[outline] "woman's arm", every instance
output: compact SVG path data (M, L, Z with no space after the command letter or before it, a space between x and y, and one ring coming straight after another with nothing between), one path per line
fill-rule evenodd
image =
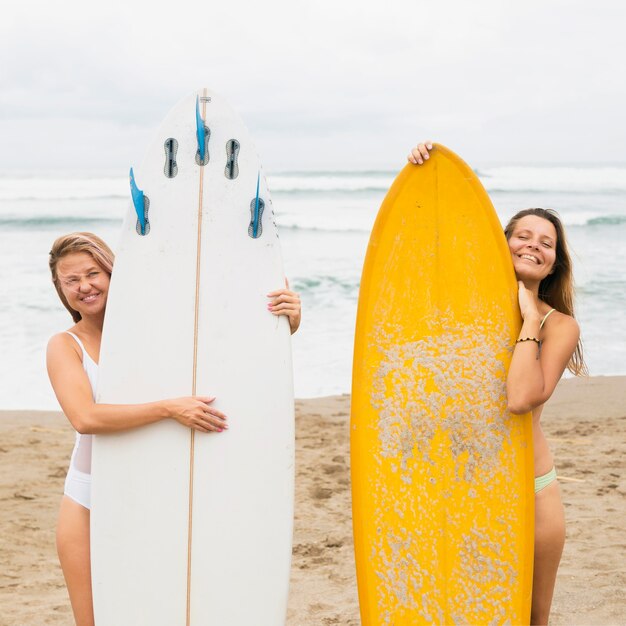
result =
M515 414L526 413L543 404L550 398L568 363L577 345L580 332L577 322L569 316L556 312L550 316L549 325L544 331L544 339L540 347L535 341L530 340L516 343L509 369L506 386L509 411ZM534 303L533 295L520 282L520 306L524 321L518 339L539 338L541 318Z
M110 404L98 404L93 401L91 385L82 365L80 356L73 344L73 340L63 332L51 338L47 351L47 369L52 386L63 411L78 432L84 434L94 434L121 431L153 423L168 418L174 419L184 426L203 432L221 431L227 428L225 415L208 405L216 398L198 396L163 400L149 403L124 405Z
M276 290L266 295L273 300L268 305L268 310L273 314L278 316L283 315L288 317L291 333L294 334L297 330L300 324L301 318L301 303L299 294L290 290L288 280L285 278L286 289Z

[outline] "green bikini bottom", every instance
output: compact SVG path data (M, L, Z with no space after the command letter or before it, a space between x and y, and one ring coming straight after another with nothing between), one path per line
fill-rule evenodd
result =
M557 475L554 466L549 472L544 475L535 478L535 485L534 489L536 493L540 491L549 485L557 479Z

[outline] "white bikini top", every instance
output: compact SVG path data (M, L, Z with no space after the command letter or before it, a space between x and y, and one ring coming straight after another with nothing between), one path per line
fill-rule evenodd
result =
M75 470L84 474L91 474L92 435L77 433L75 443L70 464L70 470ZM80 339L73 333L69 331L64 331L68 334L77 342L82 351L83 357L82 361L84 369L88 377L92 391L92 396L95 402L98 373L98 365L89 355Z
M98 375L98 365L89 355L80 339L73 333L69 331L64 331L68 334L73 337L78 344L82 351L83 357L82 361L84 370L86 372L91 385L93 398L95 402L96 391Z

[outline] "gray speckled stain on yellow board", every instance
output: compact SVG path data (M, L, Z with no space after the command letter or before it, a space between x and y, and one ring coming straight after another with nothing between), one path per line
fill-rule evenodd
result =
M377 500L377 536L371 553L379 581L377 591L384 624L392 624L404 614L417 611L426 623L474 624L478 615L484 618L482 623L506 624L509 614L510 593L518 577L515 559L517 489L508 487L507 467L512 469L518 461L510 435L521 423L507 412L505 385L505 364L510 356L509 331L503 324L485 318L470 325L455 325L450 314L435 316L432 336L409 342L395 341L404 333L388 325L374 338L382 357L374 379L371 402L377 413L378 449L375 453L378 468L385 465L400 476L400 487L391 493L382 474L372 476L371 487ZM477 497L477 488L484 494L495 489L505 512L494 518ZM456 563L446 577L457 581L450 596L441 574L452 551L457 554ZM489 522L479 525L467 520L478 507ZM442 453L453 460L446 471L437 466L436 459ZM423 522L409 528L404 518ZM442 550L433 548L442 538L446 547ZM439 501L433 502L433 489ZM390 511L395 523L389 524Z

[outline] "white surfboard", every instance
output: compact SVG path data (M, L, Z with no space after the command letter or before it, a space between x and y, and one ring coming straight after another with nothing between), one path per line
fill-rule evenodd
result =
M180 102L164 120L134 177L146 200L142 222L131 202L117 251L104 325L97 399L101 403L139 403L193 394L217 396L214 405L228 416L229 430L213 434L195 433L171 420L122 433L95 437L92 467L91 553L95 618L98 626L244 626L283 625L285 620L292 542L294 450L293 392L288 319L267 312L267 293L284 286L284 274L270 196L255 148L242 121L218 95L204 89ZM207 154L201 159L196 129L196 107L205 130Z

